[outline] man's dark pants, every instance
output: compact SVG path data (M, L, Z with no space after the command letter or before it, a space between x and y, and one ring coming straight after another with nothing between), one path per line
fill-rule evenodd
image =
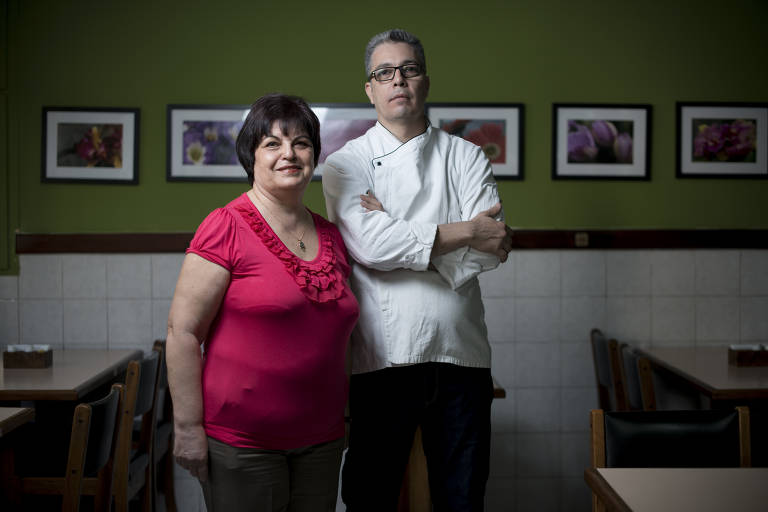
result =
M342 474L342 497L349 512L395 511L416 427L421 425L425 453L428 467L430 491L435 512L474 512L483 510L485 488L489 471L490 441L490 408L493 391L490 369L472 368L443 363L423 363L409 366L393 367L352 376L350 390L350 439Z

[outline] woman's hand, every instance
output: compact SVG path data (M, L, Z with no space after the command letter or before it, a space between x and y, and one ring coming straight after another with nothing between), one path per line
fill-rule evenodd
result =
M382 212L385 211L382 204L378 200L369 189L365 194L359 196L361 200L361 205L368 211L373 211L377 210Z
M206 482L208 475L208 446L206 434L201 424L193 427L175 427L174 457L177 463L188 471L202 483Z

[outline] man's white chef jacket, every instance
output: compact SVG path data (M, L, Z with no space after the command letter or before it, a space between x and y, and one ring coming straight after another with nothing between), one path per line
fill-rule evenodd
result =
M478 146L430 126L424 133L403 143L377 122L370 130L328 157L322 168L322 180L329 219L338 225L349 252L356 262L350 280L360 306L360 317L351 339L352 373L368 372L391 366L430 362L443 362L472 367L490 367L490 349L477 275L499 265L498 257L465 247L437 257L432 262L437 271L427 270L438 224L466 221L500 201L489 161ZM382 204L385 211L366 211L360 204L359 195L371 191Z

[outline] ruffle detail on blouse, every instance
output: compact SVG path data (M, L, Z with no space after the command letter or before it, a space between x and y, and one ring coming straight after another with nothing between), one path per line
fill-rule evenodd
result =
M282 261L287 272L293 277L303 294L313 302L323 303L336 300L343 294L345 287L345 277L341 266L337 264L336 254L333 248L333 241L331 233L326 227L316 224L318 233L320 246L318 250L318 257L312 261L305 261L293 254L273 231L260 214L257 209L243 206L235 206L234 208L250 226L266 247ZM316 216L312 213L313 223Z

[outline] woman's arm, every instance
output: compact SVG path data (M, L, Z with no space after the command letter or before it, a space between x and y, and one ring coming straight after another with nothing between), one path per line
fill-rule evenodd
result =
M167 351L168 380L174 405L174 428L175 432L174 455L178 463L203 482L207 479L207 440L203 427L203 409L201 375L202 368L201 345L207 335L210 324L217 313L223 296L229 284L230 274L228 270L191 252L185 257L175 291L169 315L166 345Z

